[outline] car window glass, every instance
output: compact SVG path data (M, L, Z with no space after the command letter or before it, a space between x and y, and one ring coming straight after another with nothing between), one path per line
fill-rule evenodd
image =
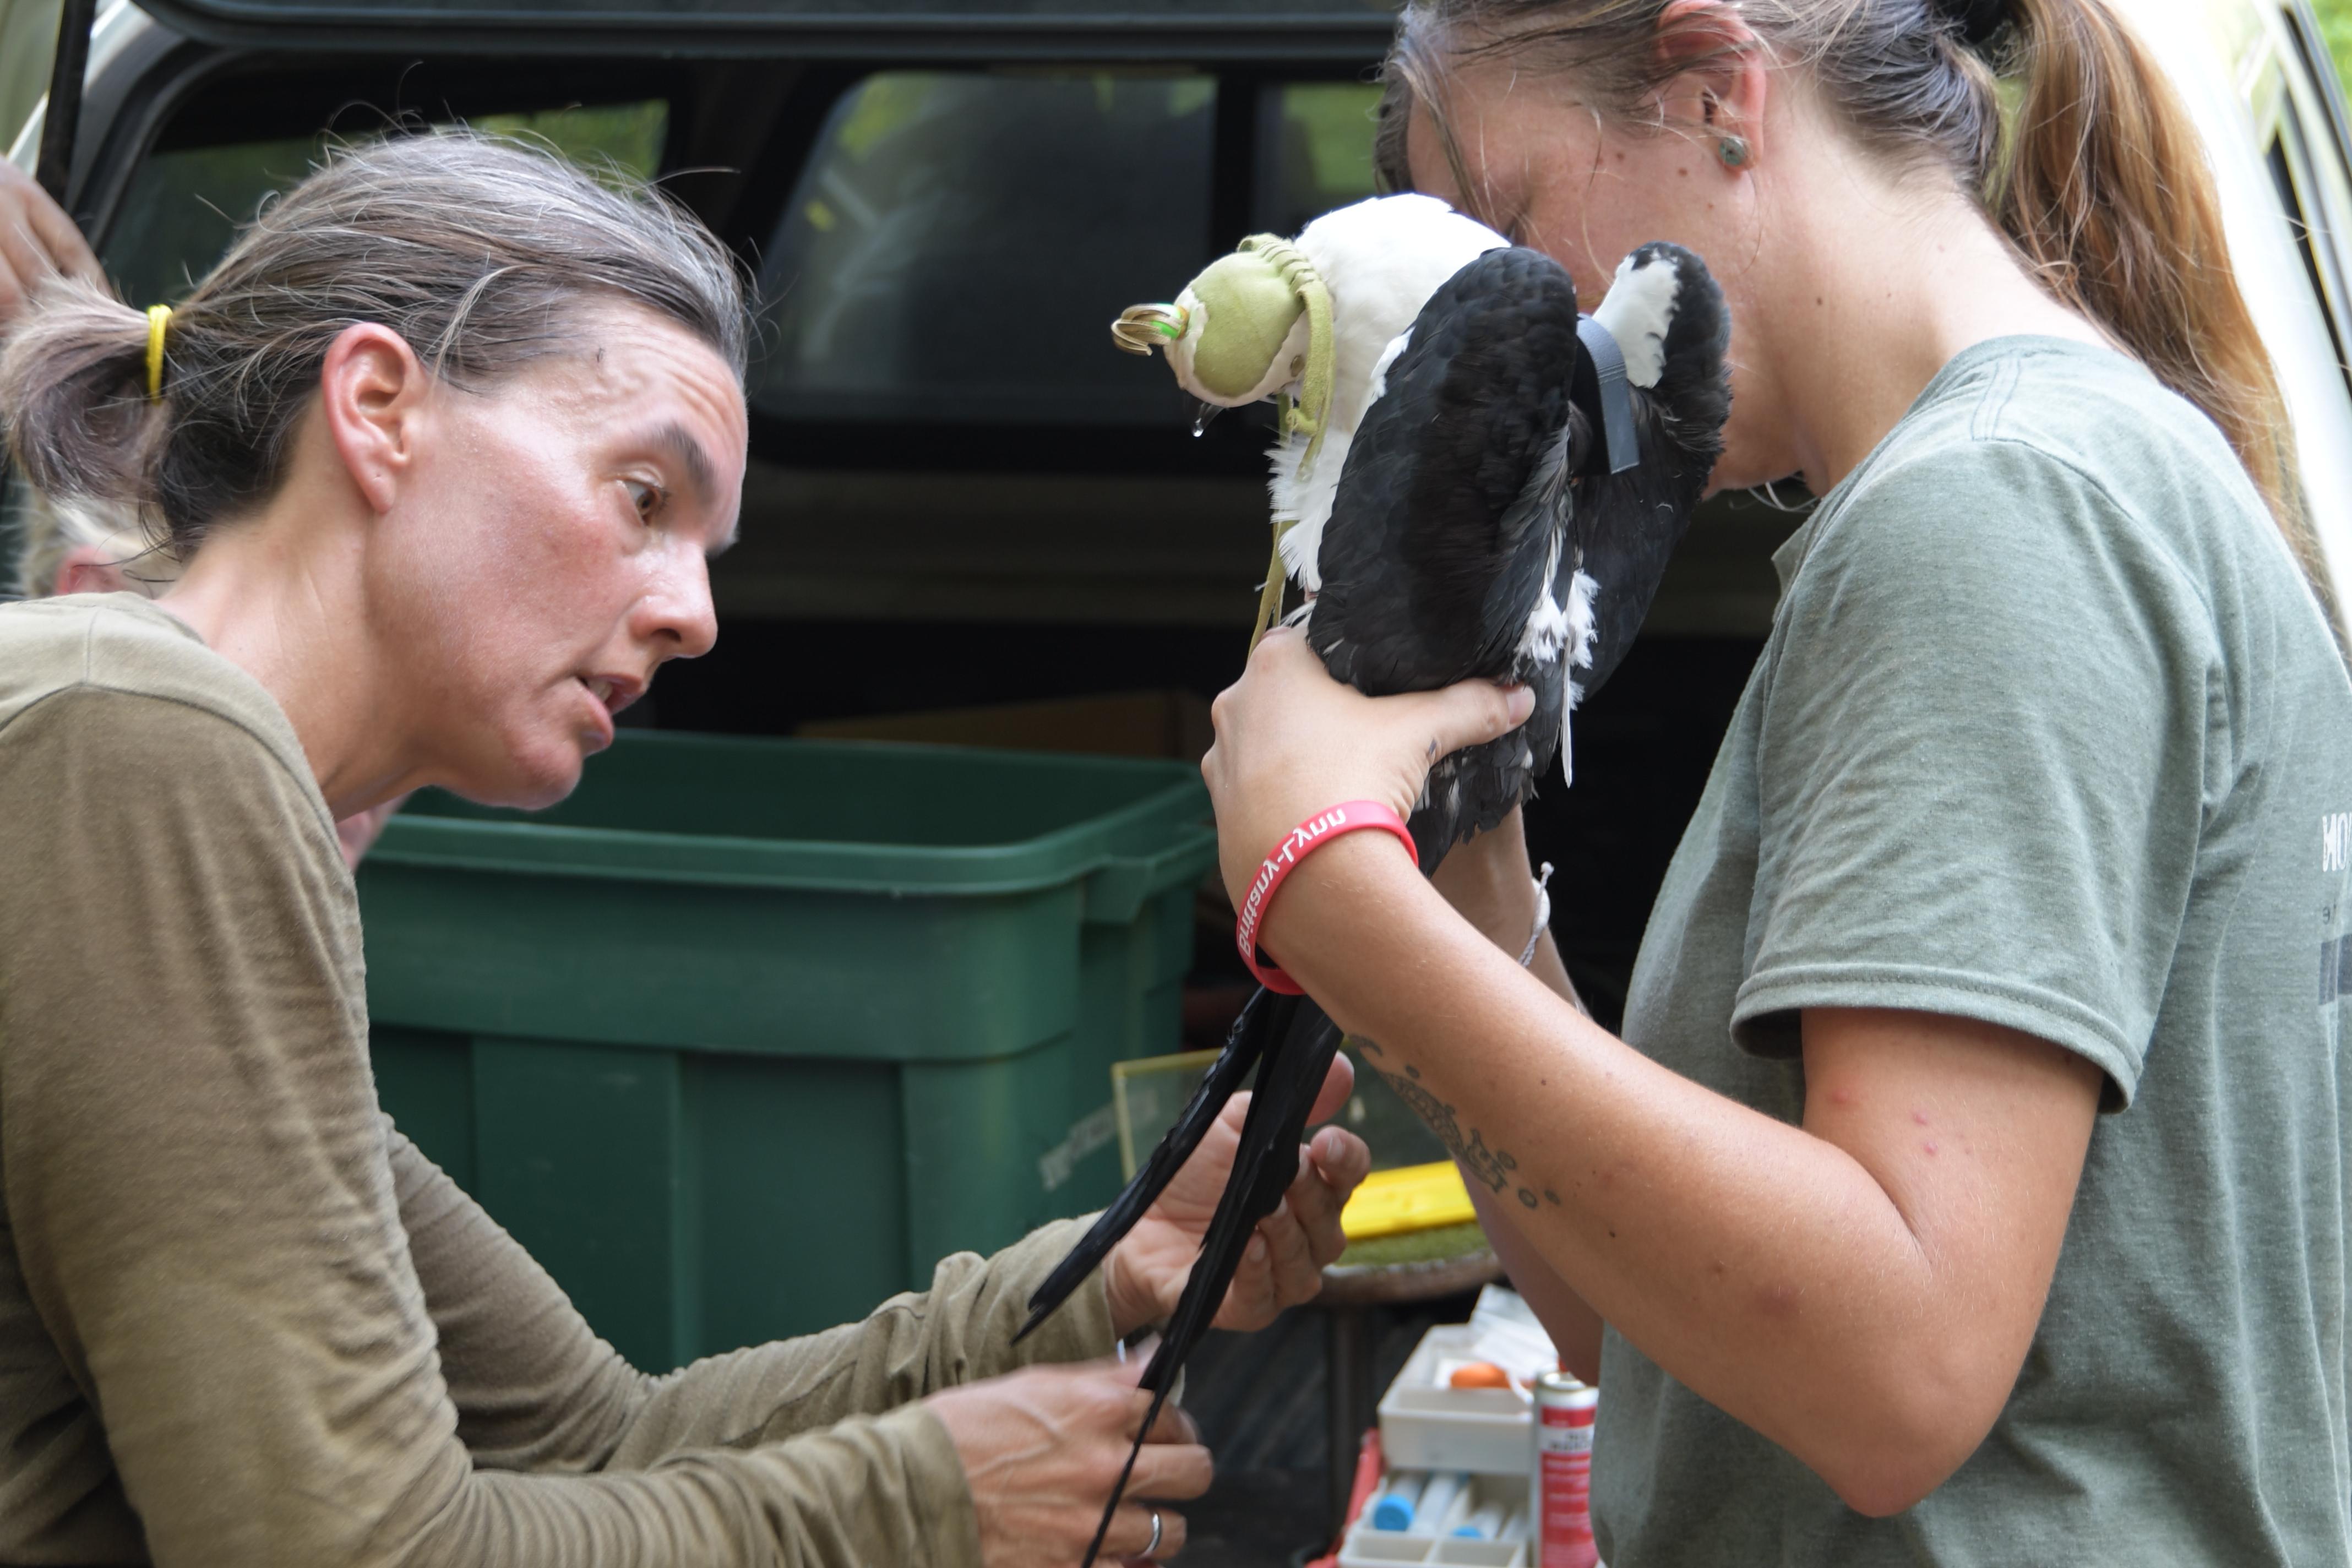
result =
M252 218L266 197L289 188L316 165L333 139L318 133L302 137L158 149L139 165L100 249L101 260L123 298L136 304L179 300L224 253L239 226ZM593 169L614 168L643 179L657 174L669 116L667 101L652 100L635 104L580 107L478 117L470 121L477 129L537 142Z
M1382 92L1380 86L1357 82L1290 82L1265 89L1259 100L1253 221L1254 230L1292 236L1318 215L1375 195L1373 154L1374 116Z
M1106 326L1128 304L1168 298L1207 261L1216 80L1200 74L884 72L863 79L836 103L780 218L758 277L767 337L752 403L768 415L794 421L1160 426L1182 417L1181 401L1165 370L1115 352Z

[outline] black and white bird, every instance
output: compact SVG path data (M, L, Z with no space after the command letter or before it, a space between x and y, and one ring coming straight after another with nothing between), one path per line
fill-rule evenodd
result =
M1426 873L1457 843L1496 826L1533 792L1558 749L1567 781L1570 711L1608 679L1632 643L1722 447L1728 324L1719 291L1698 257L1668 243L1644 245L1624 258L1601 307L1585 318L1566 269L1424 195L1379 197L1318 218L1292 242L1260 235L1209 267L1171 304L1131 307L1112 328L1122 348L1163 351L1184 389L1216 407L1276 397L1284 405L1269 479L1277 546L1261 603L1260 631L1280 610L1286 579L1306 595L1291 615L1332 674L1373 695L1433 689L1476 677L1532 686L1538 706L1519 731L1439 761L1409 822ZM1163 1189L1253 1068L1258 1075L1229 1184L1143 1384L1160 1405L1215 1313L1257 1223L1275 1209L1297 1172L1297 1146L1341 1035L1310 999L1260 991L1245 1007L1201 1089L1138 1175L1034 1296L1027 1332L1069 1296Z

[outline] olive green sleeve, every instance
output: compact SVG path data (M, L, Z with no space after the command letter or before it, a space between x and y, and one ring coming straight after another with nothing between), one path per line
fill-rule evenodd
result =
M929 1291L895 1296L862 1321L820 1333L715 1355L658 1378L637 1372L593 1331L545 1269L409 1141L394 1131L390 1144L399 1206L439 1340L441 1364L457 1410L459 1433L478 1467L536 1471L643 1468L667 1456L702 1447L744 1448L818 1430L854 1417L881 1415L932 1392L1031 1364L1108 1355L1114 1347L1108 1302L1098 1276L1025 1342L1012 1343L1031 1291L1083 1233L1085 1221L1055 1222L988 1259L961 1252L938 1263Z
M232 718L187 701L78 685L17 712L0 735L0 1184L26 1297L91 1413L150 1560L164 1565L399 1564L404 1568L508 1568L556 1562L782 1568L963 1568L978 1560L972 1515L946 1431L919 1405L801 1429L800 1409L832 1416L856 1401L822 1396L771 1426L730 1433L743 1409L813 1381L821 1359L875 1344L883 1359L847 1381L875 1404L1005 1363L999 1332L1019 1270L957 1260L941 1301L895 1306L872 1324L652 1384L604 1361L551 1284L471 1219L413 1254L368 1065L355 904L314 786ZM478 1324L435 1321L433 1300L472 1268L476 1308L519 1304L554 1346L520 1382L498 1371ZM580 1385L538 1405L522 1382L585 1367ZM488 1468L499 1445L537 1470ZM578 1474L609 1443L615 1464ZM478 1465L467 1435L493 1445Z
M812 1431L851 1416L885 1411L930 1393L1033 1364L1109 1355L1114 1344L1108 1303L1099 1274L1027 1340L1013 1344L1028 1296L1084 1232L1085 1221L1052 1223L988 1259L961 1252L938 1263L929 1291L895 1296L863 1321L804 1338L754 1347L701 1361L658 1381L614 1458L615 1467L640 1466L665 1453L713 1445L739 1447Z

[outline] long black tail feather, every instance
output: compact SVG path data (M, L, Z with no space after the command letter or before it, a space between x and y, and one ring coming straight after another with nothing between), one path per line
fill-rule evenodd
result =
M1139 1455L1172 1390L1182 1366L1208 1330L1237 1270L1256 1225L1277 1206L1297 1174L1297 1152L1307 1121L1342 1038L1341 1031L1313 1002L1303 998L1281 998L1295 1005L1285 1015L1286 1027L1268 1031L1270 1037L1241 1133L1234 1165L1183 1291L1139 1385L1153 1393L1152 1403L1081 1567L1091 1568L1123 1497Z
M1029 1299L1030 1315L1014 1337L1016 1343L1036 1329L1097 1268L1193 1153L1222 1110L1264 1054L1267 1041L1283 1037L1301 1000L1260 989L1253 994L1229 1032L1226 1046L1148 1161Z

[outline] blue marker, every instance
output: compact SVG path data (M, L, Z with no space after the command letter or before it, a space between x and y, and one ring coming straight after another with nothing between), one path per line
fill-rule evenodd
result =
M1371 1520L1374 1528L1386 1531L1406 1531L1412 1527L1421 1497L1429 1479L1427 1472L1399 1472L1389 1479L1386 1489L1374 1504Z
M1451 1531L1452 1537L1482 1540L1495 1540L1498 1538L1504 1522L1504 1508L1500 1502L1490 1501L1478 1508Z

